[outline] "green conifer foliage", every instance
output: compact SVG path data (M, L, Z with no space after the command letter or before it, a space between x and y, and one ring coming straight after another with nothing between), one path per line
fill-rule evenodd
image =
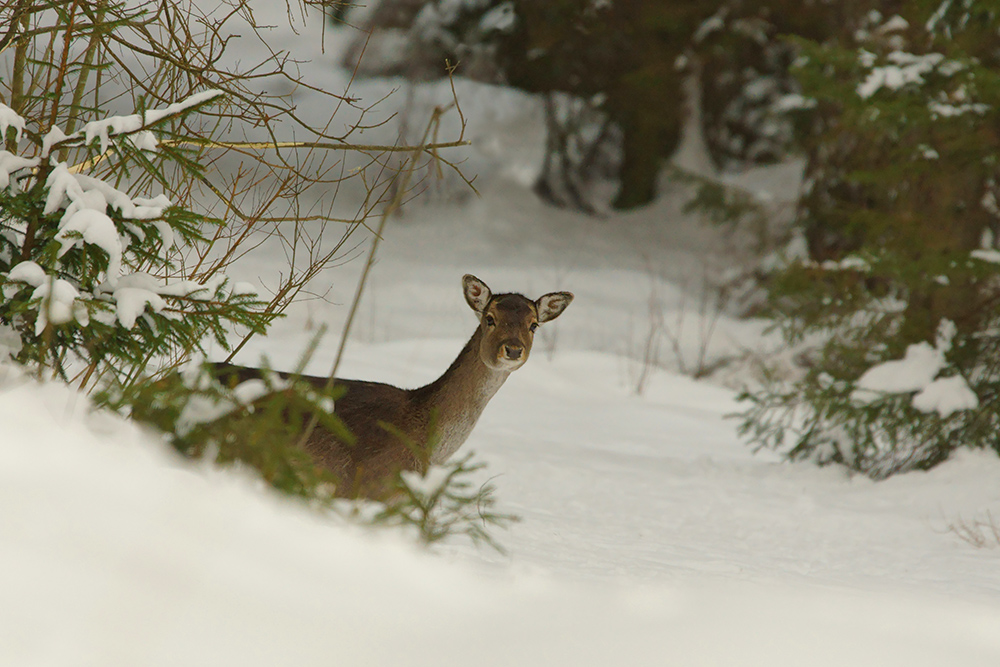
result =
M85 385L96 373L124 383L148 370L147 365L200 350L208 338L225 347L227 327L236 324L261 332L273 318L254 291L232 286L223 274L200 281L175 277L180 250L206 241L202 231L221 222L171 204L164 195L143 198L86 173L86 164L108 155L122 173L134 168L161 179L161 162L178 160L196 175L200 168L179 149L160 146L164 138L178 140L174 124L220 97L212 90L166 108L90 122L71 135L54 126L43 136L39 128L28 126L5 104L0 111L28 136L40 137L41 147L31 146L22 153L2 151L7 183L0 191L0 322L14 326L22 340L19 362L52 368L62 377L80 372ZM68 152L81 161L73 166L57 157ZM7 133L14 145L18 144L15 130L8 124Z
M797 38L800 55L795 71L806 98L816 105L800 113L801 140L807 157L806 184L797 223L808 248L808 259L798 259L771 279L772 315L791 343L807 343L807 369L803 378L790 382L773 381L745 395L752 407L744 414L743 428L758 445L784 449L791 457L843 463L876 477L937 464L960 446L1000 448L1000 366L997 304L1000 299L996 246L1000 210L997 205L1000 146L1000 8L996 2L901 2L898 15L868 10L838 39L819 42ZM922 366L928 377L910 382L873 380L894 373L900 378Z
M0 7L0 351L43 377L56 375L90 393L95 403L155 428L181 454L215 463L248 466L276 489L338 510L344 482L318 465L300 444L314 424L349 444L354 441L333 409L339 388L318 389L306 383L273 375L229 387L213 375L213 366L194 362L209 342L229 351L234 329L246 336L263 332L311 278L340 259L338 249L378 211L383 221L408 192L409 167L393 200L380 193L392 178L384 153L393 147L351 145L348 138L361 122L336 137L300 119L289 96L263 94L253 86L268 78L299 83L286 55L268 48L266 60L234 73L224 55L233 34L232 18L260 39L251 6L243 0L226 0L210 7L174 0L95 1L21 0ZM387 481L409 493L402 501L370 511L360 504L344 511L372 523L386 509L378 523L416 525L427 544L458 532L490 542L484 525L507 520L489 511L491 486L473 490L468 477L480 468L467 458L441 470L424 470L438 482L431 490L418 474ZM353 221L314 210L302 215L297 199L311 188L329 190L345 178L312 151L363 154L380 175L366 184L368 201ZM252 286L230 282L225 269L261 242L260 236L276 238L292 258L270 301L262 300ZM277 134L292 127L319 141L278 143ZM251 141L221 141L216 137L236 127ZM225 167L219 153L239 154L239 167ZM323 229L335 224L338 240L324 246ZM418 147L404 149L416 157L429 149L427 135ZM355 100L312 89L312 93L355 104ZM289 216L270 212L288 201Z

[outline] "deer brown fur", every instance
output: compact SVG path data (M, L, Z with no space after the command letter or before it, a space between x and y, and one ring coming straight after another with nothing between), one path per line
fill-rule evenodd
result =
M346 392L335 401L334 411L355 437L354 444L347 444L328 430L316 428L304 445L316 462L333 472L341 481L341 495L380 496L395 473L402 470L424 471L429 464L443 463L458 450L468 437L487 404L511 373L525 363L530 353L534 333L538 325L558 317L574 298L570 292L551 292L534 301L515 293L495 294L478 278L467 274L463 279L464 297L481 321L456 359L437 380L416 389L404 389L378 382L336 379L334 384ZM241 381L261 376L258 369L218 364L219 375L234 376ZM319 388L327 385L327 378L300 376Z

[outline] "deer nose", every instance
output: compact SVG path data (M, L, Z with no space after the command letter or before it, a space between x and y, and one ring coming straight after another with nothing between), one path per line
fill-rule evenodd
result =
M508 359L512 360L516 360L520 358L524 349L518 345L514 345L504 344L504 350L506 355Z

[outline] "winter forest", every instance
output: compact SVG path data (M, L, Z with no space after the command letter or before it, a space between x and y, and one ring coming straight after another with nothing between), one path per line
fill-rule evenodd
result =
M996 0L364 0L0 0L0 663L15 665L929 665L1000 665L1000 3Z

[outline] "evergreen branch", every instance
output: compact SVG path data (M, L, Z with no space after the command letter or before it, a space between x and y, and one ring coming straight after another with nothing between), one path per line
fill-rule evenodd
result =
M149 110L143 112L141 125L137 128L120 131L109 132L109 136L120 137L127 137L140 133L174 118L186 115L214 101L220 96L225 94L221 91L207 91L201 94L205 99L198 100L190 104L180 103L162 110ZM86 139L85 135L78 131L72 134L52 143L49 147L49 154L54 151L85 146ZM91 165L89 160L69 168L71 173L78 173ZM158 111L163 114L150 120L148 115L155 111ZM210 97L208 93L215 93ZM102 155L102 159L107 152Z

